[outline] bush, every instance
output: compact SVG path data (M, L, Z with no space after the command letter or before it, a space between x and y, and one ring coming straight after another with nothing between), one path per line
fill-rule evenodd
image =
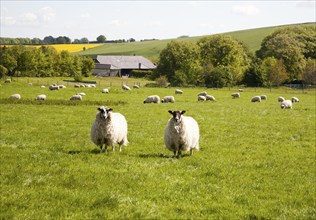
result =
M158 86L161 87L166 87L168 83L167 77L165 76L161 76L159 77L155 80Z
M148 70L132 70L131 73L131 77L140 78L147 78L151 76L153 72L154 71Z

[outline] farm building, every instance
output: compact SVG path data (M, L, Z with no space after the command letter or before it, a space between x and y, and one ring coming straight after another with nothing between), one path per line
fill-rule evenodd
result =
M147 59L142 56L113 56L99 55L94 58L95 66L95 67L92 71L92 75L105 77L108 76L113 76L126 77L130 76L131 71L134 70L152 70L156 69L156 65L151 62L151 61Z

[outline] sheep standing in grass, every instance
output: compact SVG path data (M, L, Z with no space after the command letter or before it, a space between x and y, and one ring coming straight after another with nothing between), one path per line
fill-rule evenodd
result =
M50 85L49 88L51 90L59 90L59 86L58 86L54 84L52 85Z
M127 122L125 118L122 114L118 113L112 111L112 109L107 107L102 106L98 108L99 112L96 114L96 118L91 128L91 139L93 143L100 147L100 153L102 153L102 148L104 144L106 153L107 151L107 147L112 145L112 150L115 151L115 144L119 143L119 151L122 151L122 146L128 146L127 133L128 129Z
M174 96L165 96L162 100L161 98L161 102L164 103L168 103L169 102L174 103L175 101L175 100Z
M14 94L9 97L11 99L15 99L20 100L21 99L21 95L19 94Z
M159 104L160 102L160 97L157 95L152 95L150 96L149 96L145 99L143 103L155 103Z
M102 93L109 93L109 89L107 88L106 88L102 90Z
M200 96L202 95L198 96L198 101L206 101L206 97L204 96Z
M190 151L190 155L192 155L194 149L199 150L199 127L197 122L191 117L182 115L186 112L184 111L173 111L169 110L168 112L173 116L170 118L164 132L164 139L165 145L167 149L174 152L174 157L182 157L182 151Z
M209 100L212 101L216 101L215 97L210 95L206 95L205 97L207 102Z
M133 88L138 89L140 88L140 86L136 84L134 84Z
M292 109L292 101L290 100L284 100L281 104L281 108L284 109Z
M4 81L6 83L11 83L11 79L9 78Z
M231 94L232 97L235 98L240 98L240 93L235 93Z
M129 86L125 85L122 85L122 89L125 90L131 90Z
M297 102L299 102L299 99L296 97L292 97L291 99L292 103Z
M82 101L82 96L78 94L77 95L73 95L70 99L71 100L78 101Z
M286 99L285 98L280 96L279 98L278 96L278 102L282 102Z
M207 92L205 91L201 92L197 95L200 96L207 96Z
M183 91L178 89L176 89L175 92L175 94L183 94Z
M267 100L267 95L261 95L260 98L261 96L261 100Z
M252 96L251 102L261 102L261 96L254 96L253 98Z
M36 98L36 100L46 100L46 95L44 94L40 94L42 95L38 95Z

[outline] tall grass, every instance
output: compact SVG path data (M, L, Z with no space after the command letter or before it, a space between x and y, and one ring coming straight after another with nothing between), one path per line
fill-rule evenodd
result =
M230 94L237 89L182 88L184 95L174 95L177 103L143 104L143 100L149 95L156 94L161 97L174 94L174 88L148 88L142 87L138 90L124 91L120 88L120 82L112 86L109 94L101 94L102 86L95 88L75 88L71 86L59 91L51 91L20 81L0 86L0 99L1 125L0 130L1 178L1 219L261 219L316 219L315 176L316 106L315 91L299 92L295 90L270 90L262 88L250 89L246 88L240 99L232 99ZM120 154L118 151L99 154L99 150L90 140L90 129L99 105L107 100L113 109L125 115L129 126L128 138L130 143ZM195 118L199 124L201 135L200 143L201 149L192 156L185 152L183 159L172 159L173 153L164 149L163 132L169 118L168 109L187 110L186 114ZM300 98L300 103L294 103L293 110L282 110L277 100L279 95L289 98L296 96ZM70 105L69 96L81 90L87 94L82 103L77 105ZM217 102L197 102L197 93L205 90L216 97ZM251 96L266 94L268 99L259 103L250 103ZM19 93L23 96L20 102L4 101L13 93ZM32 101L40 93L47 94L47 102L37 104Z

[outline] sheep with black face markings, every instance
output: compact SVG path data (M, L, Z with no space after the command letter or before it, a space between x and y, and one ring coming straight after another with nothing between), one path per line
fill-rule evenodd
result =
M168 103L169 102L174 103L175 101L175 100L174 96L165 96L162 100L161 98L161 102L164 103Z
M119 151L122 152L122 146L127 146L128 144L127 136L128 128L127 122L125 118L121 113L113 112L112 108L102 106L98 108L98 112L95 119L95 120L91 128L91 139L93 143L100 147L100 153L102 153L102 148L104 144L106 153L107 151L107 147L112 145L112 150L115 151L115 144L119 144Z
M194 149L199 151L199 127L197 122L191 117L182 115L187 111L173 111L169 110L168 112L173 116L170 118L166 127L164 131L164 142L167 149L174 152L174 157L182 157L182 151L190 151L190 155L192 155Z
M281 109L292 109L292 101L290 100L284 100L281 104Z

